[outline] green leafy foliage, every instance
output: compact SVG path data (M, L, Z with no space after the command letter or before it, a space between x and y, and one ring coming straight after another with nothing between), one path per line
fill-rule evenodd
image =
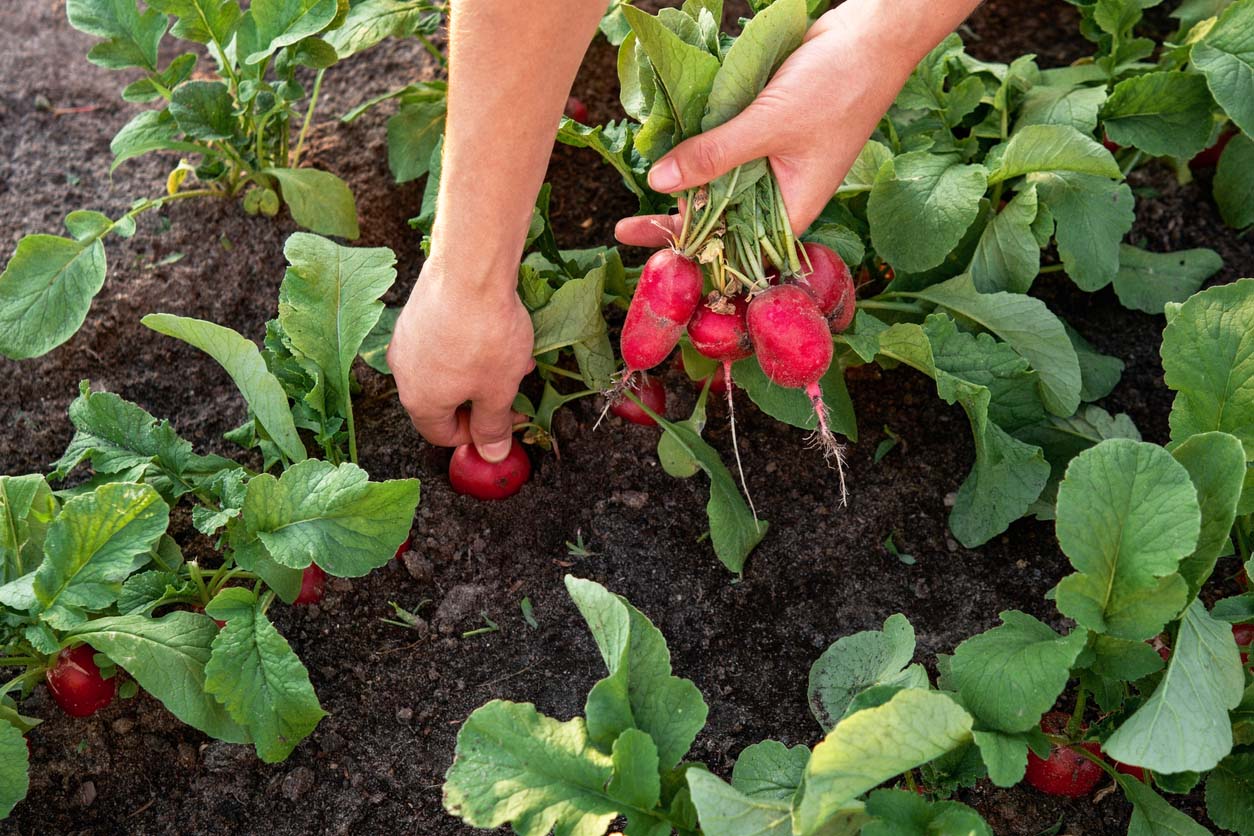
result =
M876 686L906 687L927 687L926 673L921 666L910 663L915 651L914 629L906 618L898 614L888 617L881 631L866 631L843 637L830 646L812 666L809 677L808 698L812 713L823 728L830 731L850 710L859 695Z

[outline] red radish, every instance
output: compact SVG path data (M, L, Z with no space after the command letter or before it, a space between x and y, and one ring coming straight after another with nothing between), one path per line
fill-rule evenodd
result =
M1147 779L1145 770L1141 767L1124 764L1120 762L1115 762L1115 770L1121 773L1129 775L1144 783Z
M326 577L325 571L315 564L311 564L303 570L300 592L292 604L300 606L317 604L323 599Z
M671 249L664 249L654 253L645 264L629 308L622 332L620 346L627 369L626 379L636 372L648 370L660 364L673 350L701 300L702 284L701 268L696 262Z
M1189 163L1190 168L1213 168L1217 166L1220 158L1228 143L1237 133L1235 127L1229 125L1220 135L1215 144L1200 152L1191 159Z
M1113 154L1119 152L1123 147L1111 140L1107 134L1103 133L1102 145Z
M763 372L772 382L785 387L803 389L810 399L818 421L815 441L828 457L835 460L840 477L842 505L848 501L844 475L843 447L836 441L829 428L828 415L819 381L830 367L833 355L833 343L828 324L812 296L796 284L784 284L770 288L755 296L749 305L746 320L750 336Z
M589 111L585 104L579 99L571 95L567 101L564 112L566 116L573 120L582 124L587 124L589 120Z
M852 321L855 310L855 287L850 270L837 253L822 244L808 242L802 245L811 267L796 279L796 283L808 291L815 300L820 310L828 318L832 333L838 333L846 329Z
M78 718L87 717L109 704L115 697L117 690L117 677L103 678L94 660L95 650L90 646L85 644L61 650L54 664L46 672L46 681L54 700L67 715Z
M692 381L697 390L704 388L706 380L710 380L710 394L714 396L724 396L729 390L727 382L723 374L719 372L714 372L708 378Z
M1250 581L1244 566L1242 566L1237 574L1235 579L1238 587L1239 588L1244 591L1249 589L1250 585Z
M1100 781L1104 771L1100 766L1079 753L1072 747L1054 745L1048 758L1043 760L1029 749L1026 773L1026 780L1030 785L1047 794L1071 798L1088 796ZM1062 734L1071 718L1064 711L1047 713L1041 720L1041 730L1051 734ZM1100 746L1095 742L1084 742L1080 747L1095 755L1100 754Z
M397 549L394 555L394 559L399 559L408 551L412 548L412 537L407 537Z
M1254 623L1248 624L1234 624L1232 627L1233 636L1238 646L1242 650L1241 655L1241 661L1243 665L1248 664L1251 645L1254 641Z
M531 463L522 445L515 437L510 451L504 461L491 463L482 458L475 447L469 444L458 447L454 452L449 467L449 478L451 485L456 492L482 500L503 500L517 493L531 476Z
M746 322L747 301L742 295L731 300L718 294L712 294L711 299L697 307L687 325L687 332L694 348L705 357L728 364L752 355L753 349Z
M644 375L639 381L631 384L638 398L652 411L664 416L666 405L666 388L660 379ZM610 406L610 413L632 423L647 426L656 426L657 422L643 409L629 398L621 397Z
M193 604L191 608L192 611L204 614L205 610L204 606L197 604ZM226 622L222 620L212 619L220 630L226 626Z

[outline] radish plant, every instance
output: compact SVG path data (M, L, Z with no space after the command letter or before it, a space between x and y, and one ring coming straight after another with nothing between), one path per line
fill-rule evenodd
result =
M408 536L420 491L416 479L375 482L356 464L351 365L383 309L379 298L395 280L394 255L387 249L351 249L308 233L296 233L286 243L289 268L281 286L278 317L267 325L264 347L221 325L163 313L144 317L149 327L194 345L218 361L240 389L251 417L227 438L258 454L260 471L222 456L197 454L170 424L112 393L92 390L87 382L68 411L77 433L50 475L0 476L0 618L0 665L17 675L0 685L0 813L7 814L26 792L28 754L21 735L41 721L21 715L17 702L45 678L57 701L71 716L84 716L106 705L114 693L144 688L182 721L219 740L253 744L263 761L282 761L325 716L302 663L269 619L275 601L308 605L320 599L325 577L360 577L390 561ZM190 504L192 526L218 555L208 560L187 560L172 533L169 516L180 503ZM51 487L86 466L91 478L57 491ZM314 444L322 457L311 457L307 443Z
M131 80L120 93L126 101L154 106L138 113L113 137L111 172L132 158L158 151L179 154L160 194L136 200L127 212L115 219L96 211L72 211L64 221L70 237L34 233L23 238L0 278L0 354L15 360L39 356L62 344L78 330L106 277L105 236L131 237L141 214L179 200L212 196L240 200L248 213L274 216L286 204L296 224L320 234L354 239L359 235L355 201L347 184L330 172L301 165L326 70L389 36L415 35L422 38L437 24L443 8L422 0L362 0L358 2L258 0L246 5L234 0L158 0L142 5L135 0L67 0L68 20L76 29L100 39L86 56L95 65L125 72ZM168 62L161 60L168 36L182 46ZM301 81L312 71L312 85Z

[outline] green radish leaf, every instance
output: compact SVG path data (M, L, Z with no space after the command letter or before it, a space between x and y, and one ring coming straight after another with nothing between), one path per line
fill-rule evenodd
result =
M27 743L21 730L7 722L0 720L0 819L6 818L16 805L25 798L29 788L29 753Z
M33 590L42 619L61 630L84 622L89 613L102 611L117 600L124 579L147 560L146 555L158 543L169 523L169 508L152 487L133 484L106 484L89 493L69 500L49 527L45 538L45 558L33 576Z
M334 21L339 12L339 3L335 0L254 0L250 5L250 15L255 24L257 51L248 54L244 60L250 65L259 64L281 48L294 44L311 35L319 33Z
M648 186L647 179L648 164L635 148L635 129L631 123L625 120L619 123L611 122L605 125L586 126L564 117L558 129L557 140L567 146L592 148L621 175L624 184L638 199L640 213L663 211L664 200Z
M702 833L708 836L791 836L791 809L788 801L750 797L707 771L700 769L690 769L686 774L688 788L697 811Z
M1054 520L1054 503L1058 484L1064 476L1066 468L1076 455L1108 438L1125 438L1141 441L1141 435L1132 421L1125 413L1113 416L1097 406L1086 404L1073 416L1066 418L1049 415L1037 424L1017 429L1014 436L1023 442L1040 447L1051 468L1049 483L1033 510L1039 520Z
M1114 279L1115 292L1125 307L1153 314L1162 314L1167 302L1182 302L1198 291L1204 282L1223 267L1223 259L1212 249L1202 248L1165 253L1152 253L1123 243L1120 247L1120 260L1119 269Z
M1040 449L1009 436L991 417L992 392L988 386L962 375L979 368L979 377L1011 391L1022 387L1025 370L1020 357L1015 365L992 340L958 332L953 321L941 314L932 314L923 325L896 324L878 335L878 354L906 363L936 380L938 394L948 403L961 403L970 421L976 449L974 468L960 487L949 525L958 540L969 548L987 542L1024 514L1044 489L1050 469ZM939 356L955 367L954 373L941 365ZM991 364L981 360L991 354L997 361Z
M204 615L177 610L157 619L142 615L130 615L100 618L83 624L66 634L66 639L79 639L86 642L132 676L144 690L159 700L180 720L214 738L232 743L249 743L249 732L234 722L223 707L205 690L205 667L210 658L212 642L218 634L218 627Z
M651 63L665 95L657 98L665 100L668 104L677 128L677 140L689 138L701 132L702 119L715 78L720 68L719 60L704 49L688 44L670 30L657 18L626 4L622 9L638 41Z
M1056 531L1060 545L1078 572L1063 579L1056 590L1058 610L1090 630L1129 640L1151 639L1185 607L1188 586L1177 572L1182 559L1191 553L1197 544L1201 518L1197 496L1186 470L1166 450L1149 443L1112 438L1076 456L1058 490Z
M1195 434L1214 430L1230 433L1242 441L1248 461L1254 461L1254 350L1254 279L1243 279L1234 283L1213 287L1190 298L1170 317L1164 332L1161 352L1166 384L1176 392L1170 417L1171 439L1178 444Z
M336 466L324 461L309 459L288 468L279 478L264 473L249 481L242 516L247 535L259 539L270 556L281 565L298 570L314 563L337 577L359 577L383 565L393 557L397 546L408 536L419 497L419 482L413 479L370 482L367 472L349 462Z
M859 694L874 686L885 685L907 688L928 688L927 672L919 665L910 663L915 651L915 635L913 627L903 614L894 614L885 621L882 630L869 630L842 637L830 646L811 667L809 675L808 700L812 714L826 733L849 715L852 703Z
M791 747L774 740L766 740L749 746L742 750L735 763L731 781L732 785L739 793L756 800L778 801L789 803L803 780L805 769L811 754L809 748L803 745Z
M1215 100L1246 136L1254 135L1254 36L1254 0L1239 0L1229 5L1210 30L1191 50L1192 65L1203 74Z
M606 788L614 776L612 757L599 751L590 740L582 717L562 723L540 714L533 705L494 700L475 710L459 730L453 764L446 775L443 796L443 809L475 828L496 828L511 822L516 832L524 834L544 834L555 828L561 833L602 834L619 814L620 805L607 796Z
M761 410L777 420L799 428L814 431L818 425L818 420L809 398L803 390L782 387L767 379L756 357L748 357L733 364L733 381L746 391L750 398ZM829 424L833 431L845 436L852 442L858 441L856 420L840 364L833 362L819 382L829 413Z
M1108 636L1092 634L1088 650L1092 652L1092 661L1087 661L1086 668L1103 677L1118 681L1133 682L1155 673L1163 669L1164 663L1155 648L1147 642L1119 639Z
M205 608L206 616L227 622L213 641L211 655L205 667L205 690L220 701L234 721L248 729L260 758L269 764L285 760L295 747L311 733L326 712L322 710L305 668L288 643L266 616L256 595L249 589L233 587L221 590Z
M588 624L609 672L589 693L585 709L588 736L592 744L608 752L622 733L636 728L648 735L656 745L659 766L664 771L673 769L688 751L697 734L704 725L708 711L700 693L692 682L672 675L670 654L663 636L647 618L623 599L594 582L567 576L565 581L568 592Z
M728 51L714 77L701 125L701 131L707 131L725 123L746 109L762 91L771 77L789 55L801 45L808 24L805 0L777 0L749 20Z
M861 836L941 836L948 833L955 836L993 836L993 832L976 811L967 805L954 801L930 802L916 793L903 790L876 790L869 795L866 806L867 814L875 817L861 829Z
M123 586L117 602L118 611L123 614L137 614L150 615L158 607L175 601L184 602L190 597L198 595L199 591L190 579L182 579L174 572L153 570L138 573L127 579Z
M1061 322L1041 301L1021 294L1004 293L979 293L969 276L963 275L915 293L903 294L932 302L958 317L998 336L1029 361L1038 374L1040 394L1047 409L1054 414L1064 416L1073 414L1080 404L1081 377L1078 358Z
M106 40L93 46L87 57L91 63L110 69L136 67L156 72L159 45L168 24L168 18L154 8L147 9L141 14L135 0L67 0L66 9L69 22L75 29Z
M878 175L884 164L893 159L892 151L885 145L875 140L868 140L859 153L838 191L837 195L849 195L871 191Z
M355 240L359 235L359 229L355 201L349 186L334 174L314 168L267 168L262 171L278 180L284 201L288 204L294 221L312 232Z
M1033 734L1029 732L1008 732L989 730L974 730L973 735L975 747L989 779L995 786L1010 787L1020 782L1026 773L1027 755Z
M1068 336L1076 352L1080 364L1082 380L1081 391L1081 400L1087 403L1101 399L1111 393L1120 381L1125 365L1119 358L1100 353L1081 335L1064 322Z
M1241 701L1245 683L1238 651L1229 625L1212 618L1200 601L1194 599L1181 620L1167 668L1153 694L1102 745L1107 755L1124 763L1146 767L1157 773L1204 772L1213 768L1231 751L1233 740L1228 711L1237 707Z
M1244 752L1231 755L1224 759L1207 778L1205 798L1208 816L1218 827L1234 831L1244 836L1254 833L1254 763L1254 752Z
M1170 156L1187 159L1202 151L1208 143L1212 125L1211 114L1213 103L1204 78L1198 74L1175 72L1151 72L1124 80L1116 85L1102 109L1103 127L1110 139L1120 145L1137 148L1152 156Z
M360 357L368 366L381 374L392 375L386 356L393 334L397 320L402 310L401 306L388 306L383 309L378 320L362 342L360 350Z
M1099 111L1107 96L1105 86L1056 86L1040 84L1032 87L1026 92L1020 105L1015 129L1016 133L1029 126L1036 125L1058 125L1069 126L1086 135L1091 135L1096 129Z
M1213 195L1225 222L1233 228L1242 229L1254 225L1254 139L1241 133L1231 139L1220 158L1213 185Z
M805 779L793 804L793 832L816 835L830 821L841 816L843 808L857 797L894 776L928 762L971 741L972 718L949 697L939 693L907 688L897 693L887 703L852 714L837 725L815 748L806 769Z
M168 109L180 130L190 138L202 140L227 140L235 136L240 128L235 113L235 100L226 84L216 81L189 81L175 89Z
M0 587L36 569L43 559L43 548L48 528L58 510L58 504L43 475L34 474L21 476L0 476Z
M423 0L362 0L352 5L341 26L326 33L325 39L334 49L339 59L343 60L376 45L388 38L404 38L418 33L426 20L432 13L430 4Z
M308 456L296 429L286 395L280 382L267 368L256 345L233 330L210 322L167 314L149 314L140 321L150 329L187 343L209 355L224 369L236 384L252 412L270 437L291 461L300 462Z
M188 79L194 70L197 58L194 53L185 53L172 60L165 70L154 76L146 76L135 81L125 87L121 93L122 100L134 103L145 103L162 98L165 91L173 89Z
M964 165L958 155L913 151L894 158L881 167L871 190L867 210L872 242L879 255L900 272L920 272L935 267L957 246L966 231L976 220L987 186L988 171L982 165Z
M657 748L649 734L638 729L627 729L613 742L612 755L614 774L607 788L607 793L622 804L639 809L650 810L658 805L661 793Z
M1128 184L1093 175L1070 172L1046 171L1028 174L1028 181L1036 185L1039 200L1050 212L1057 226L1056 233L1059 254L1069 276L1083 291L1095 292L1106 286L1118 273L1120 245L1123 236L1132 228L1134 198Z
M551 296L547 304L531 314L534 333L533 355L538 356L560 348L595 340L606 333L607 328L602 309L606 264L603 260L601 265L591 270L582 278L568 280Z
M278 318L292 349L313 363L317 376L317 385L304 399L328 418L351 416L351 367L365 339L377 323L384 306L380 298L392 285L396 277L395 256L389 248L348 248L316 235L297 232L287 239L283 250L289 265L280 288Z
M657 445L657 453L659 462L666 473L674 478L687 479L701 471L700 463L680 444L675 436L663 432L659 437ZM709 390L705 390L698 398L691 415L681 423L698 436L702 434L707 422L707 411L706 407ZM714 373L721 375L723 371L720 365Z
M423 100L402 103L397 113L388 119L386 128L389 166L397 183L405 183L429 174L433 152L443 135L447 110L447 100L442 98L434 100Z
M1176 9L1170 12L1170 17L1180 20L1183 29L1190 29L1198 23L1212 17L1217 17L1233 0L1183 0Z
M716 554L722 563L732 572L740 573L749 555L766 534L769 524L765 519L757 518L741 494L732 475L723 463L717 452L687 426L670 422L658 416L654 416L662 430L673 437L679 447L686 449L689 456L697 461L710 480L710 498L706 506L710 535Z
M98 233L79 240L43 234L24 236L0 277L0 355L17 360L41 356L68 340L81 327L94 297L103 285L106 272L105 250Z
M1147 784L1132 776L1120 773L1115 778L1125 796L1132 803L1133 808L1127 832L1129 836L1211 836L1211 831L1199 824L1190 817L1167 802Z
M229 44L242 15L238 0L151 0L146 5L165 14L173 15L178 18L170 32L174 37L201 44L216 44L220 49Z
M1180 563L1179 571L1189 585L1189 598L1196 597L1202 585L1210 576L1220 555L1229 544L1229 539L1247 470L1242 445L1234 436L1219 432L1209 432L1190 437L1172 450L1172 454L1188 471L1197 492L1202 518L1201 533L1195 550Z
M1012 610L999 614L1003 624L958 644L950 661L949 679L958 692L962 703L982 728L1005 733L1024 733L1036 728L1045 712L1051 709L1070 678L1070 670L1087 643L1087 630L1076 630L1063 637L1029 614Z
M111 141L110 148L115 157L110 168L110 174L127 160L155 150L170 150L188 153L202 153L206 148L195 143L176 139L181 129L168 108L157 110L144 110L137 114L121 128Z
M218 456L201 456L194 453L191 443L180 437L168 421L158 420L140 407L112 393L91 391L89 382L80 383L80 394L70 405L68 412L76 433L51 475L53 480L63 480L81 463L88 461L96 474L115 475L128 474L133 468L142 468L145 480L171 501L196 489L196 483L222 470L239 468L235 462Z
M1120 180L1122 173L1110 152L1099 143L1072 127L1064 125L1030 125L1017 131L1000 150L996 167L989 173L988 181L994 183L1035 172L1066 172Z
M1040 248L1032 231L1032 224L1036 217L1038 205L1035 186L1028 186L995 215L983 231L968 270L975 288L984 294L1002 291L1026 293L1039 272L1040 264Z
M856 267L865 259L865 247L861 238L857 233L845 226L835 223L816 223L809 228L803 236L804 240L820 243L835 251L846 264Z

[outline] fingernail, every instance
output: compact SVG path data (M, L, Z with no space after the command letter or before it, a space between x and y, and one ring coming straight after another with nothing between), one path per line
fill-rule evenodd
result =
M674 159L668 157L660 161L651 168L648 178L650 186L655 190L661 192L669 192L677 189L680 183L680 170Z
M480 454L486 460L493 463L503 461L511 450L512 444L512 440L501 441L485 444L480 447Z

